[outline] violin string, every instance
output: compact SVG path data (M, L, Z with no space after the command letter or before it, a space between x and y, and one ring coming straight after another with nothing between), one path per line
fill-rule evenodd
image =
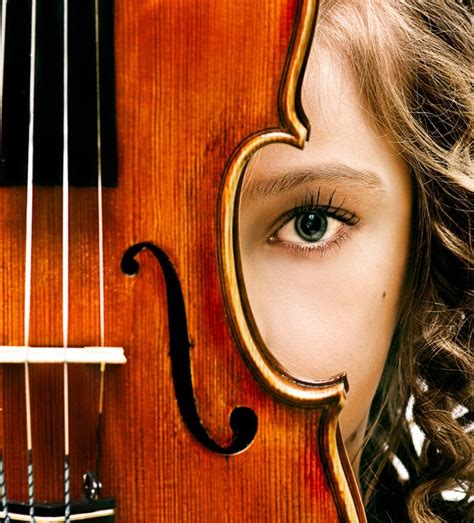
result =
M3 148L3 91L5 68L5 51L6 29L7 7L7 0L2 0L0 18L1 31L0 40L0 65L1 69L0 74L0 153ZM4 459L3 455L4 451L4 435L3 402L3 378L2 380L1 386L2 410L2 419L1 423L2 427L2 435L0 449L0 493L2 510L4 521L6 523L10 523L10 519L8 505L8 500L6 488L4 463Z
M34 492L34 482L32 436L30 383L29 374L28 349L30 342L31 287L32 259L32 235L33 213L33 165L34 133L35 83L36 45L36 14L37 0L31 0L31 32L30 55L29 102L28 156L27 165L27 188L26 221L25 274L24 326L24 343L26 356L24 365L26 416L27 449L28 504L30 521L35 523Z
M7 0L2 0L0 18L1 31L0 42L0 68L1 66L0 75L0 120L1 118L0 127L0 152L3 147L3 91L5 68L5 48L6 30L6 26Z
M105 347L105 336L104 332L105 328L104 299L104 270L103 247L103 215L102 192L102 154L101 131L101 111L100 88L100 76L99 21L99 9L98 0L95 0L95 43L96 65L96 97L97 129L98 177L98 210L99 232L99 276L100 308L100 343L101 347Z
M95 0L95 35L96 81L96 102L97 124L97 146L98 160L97 167L98 171L97 182L98 191L97 195L98 207L99 273L99 305L100 327L100 346L105 347L105 318L104 289L104 270L103 225L103 203L102 198L103 194L102 185L102 153L101 130L101 102L100 97L101 93L100 78L100 44L99 21L99 0ZM100 376L98 413L97 434L96 467L96 474L98 479L99 474L101 451L101 439L105 376L105 363L100 364Z
M6 493L5 479L3 459L3 452L1 452L0 457L0 483L2 503L2 515L4 523L10 523L10 519L8 507L8 501Z
M69 439L69 383L67 358L69 315L69 129L68 106L68 0L64 0L63 5L63 116L63 175L62 198L62 281L63 344L65 356L63 366L64 406L64 488L65 522L70 523L71 515L70 482Z

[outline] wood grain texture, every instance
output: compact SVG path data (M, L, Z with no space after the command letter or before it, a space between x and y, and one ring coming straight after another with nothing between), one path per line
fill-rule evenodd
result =
M119 175L118 188L104 190L106 345L124 347L129 362L123 367L107 368L102 469L103 495L117 497L119 522L212 521L339 521L341 516L320 455L322 409L296 408L275 399L257 383L235 347L220 287L217 250L218 202L222 174L235 148L253 133L281 127L278 105L279 90L297 14L298 0L259 1L117 0L115 9ZM203 447L185 427L176 400L171 373L165 283L157 260L147 251L139 255L140 271L134 278L121 271L121 257L130 246L146 240L166 251L179 277L185 302L190 340L193 384L198 412L210 436L224 446L232 436L228 417L236 406L248 406L258 415L259 431L250 448L236 456L220 456ZM61 346L61 196L59 188L35 188L35 223L31 337L33 345ZM71 189L70 259L71 263L70 346L98 345L99 341L98 232L95 190ZM62 500L63 434L62 367L39 365L32 373L35 480L38 500ZM0 345L22 345L23 328L25 188L0 188L0 282L1 288ZM96 419L100 373L95 366L71 366L71 468L74 498L80 495L81 474L94 466ZM3 368L4 441L8 496L26 500L26 441L22 367Z

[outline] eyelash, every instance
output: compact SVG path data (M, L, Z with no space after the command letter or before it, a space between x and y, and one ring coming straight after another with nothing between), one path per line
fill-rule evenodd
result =
M346 225L353 226L357 224L360 220L355 213L342 209L345 199L337 207L333 205L334 196L336 191L332 192L327 204L320 204L320 187L316 195L308 191L303 199L295 202L294 207L280 218L277 225L267 241L273 244L277 243L282 247L303 255L319 254L322 258L331 248L338 247L348 238L347 232L338 234L334 239L325 242L305 245L287 242L282 242L272 239L283 227L293 219L311 211L316 211L324 213L326 217L333 218Z

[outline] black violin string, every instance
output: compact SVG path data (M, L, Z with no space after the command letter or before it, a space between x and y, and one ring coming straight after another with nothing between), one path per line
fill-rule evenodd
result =
M0 25L1 29L0 40L0 119L0 157L3 146L3 90L5 66L5 51L6 29L7 5L7 0L2 0L0 16ZM5 523L10 523L10 518L8 504L8 500L6 488L4 462L4 448L3 429L2 431L2 439L0 447L0 492L3 518ZM4 419L4 411L2 407L2 418L1 422L3 427ZM2 390L1 396L3 401L4 395ZM1 385L3 388L3 381Z

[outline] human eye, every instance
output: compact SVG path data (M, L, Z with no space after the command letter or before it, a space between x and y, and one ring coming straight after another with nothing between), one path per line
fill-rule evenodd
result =
M309 200L296 205L277 220L276 226L267 240L269 244L292 250L301 253L309 253L314 252L323 255L331 248L339 245L348 237L349 229L358 223L359 219L354 212L346 210L343 202L337 206L333 204L335 193L333 192L327 203L320 202L320 194L318 190L317 197L310 195Z

